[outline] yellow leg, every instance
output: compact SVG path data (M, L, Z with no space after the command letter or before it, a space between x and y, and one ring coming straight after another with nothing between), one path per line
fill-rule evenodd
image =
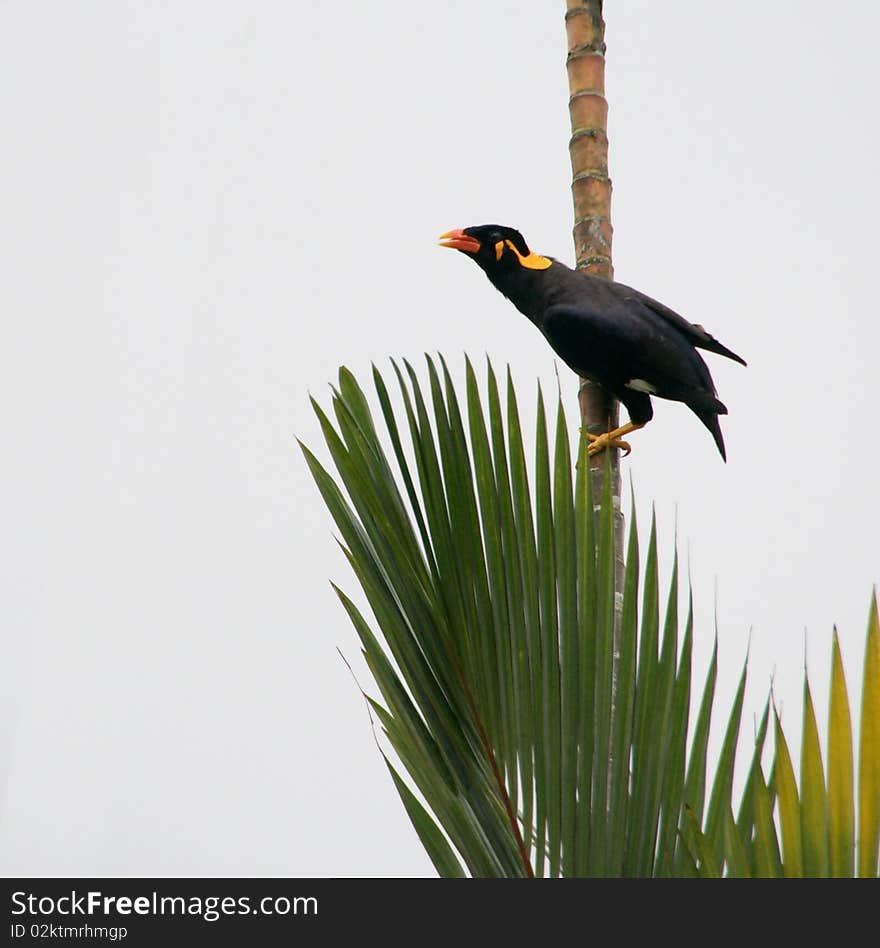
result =
M631 452L631 447L628 442L622 440L622 436L643 428L645 423L638 424L628 423L611 431L598 435L591 434L585 430L583 432L591 442L588 448L588 455L592 456L609 447L613 447L624 450L624 457Z

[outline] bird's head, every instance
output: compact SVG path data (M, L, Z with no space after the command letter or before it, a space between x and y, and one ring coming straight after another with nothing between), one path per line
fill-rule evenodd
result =
M448 231L439 238L440 245L461 251L472 257L479 266L491 277L498 277L521 269L532 270L546 270L552 265L552 260L531 252L522 235L515 229L499 225L487 224Z

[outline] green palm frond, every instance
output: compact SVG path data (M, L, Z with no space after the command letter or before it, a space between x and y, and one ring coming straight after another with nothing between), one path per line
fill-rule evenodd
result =
M445 362L428 358L426 385L408 363L394 366L392 389L374 368L373 385L380 409L375 419L365 393L349 371L341 369L330 416L313 404L336 472L333 476L307 447L301 446L372 615L369 619L341 589L336 591L354 626L379 695L369 703L398 761L386 761L409 818L441 876L750 875L840 872L876 874L880 733L876 720L880 675L875 610L865 680L859 781L859 848L854 848L854 783L848 701L836 650L827 790L815 726L805 729L801 794L775 714L776 758L769 783L759 763L770 717L767 705L738 817L733 815L732 786L746 678L744 667L714 776L707 776L707 750L717 674L716 647L691 723L693 622L691 606L681 622L677 560L661 615L656 524L652 522L643 571L634 516L627 539L622 602L616 602L614 513L608 478L602 497L594 497L583 444L578 442L576 465L561 404L554 404L552 431L543 396L537 394L534 448L528 461L516 394L508 371L504 400L493 368L488 364L483 394L468 360L464 397L460 401Z
M769 780L765 778L760 762L767 722L766 713L759 730L753 761L745 788L738 822L727 811L721 848L710 849L713 840L719 842L707 826L702 830L692 827L691 847L698 851L711 850L712 859L699 865L701 875L717 875L717 866L724 862L727 875L742 877L877 877L880 846L880 628L875 594L870 604L861 705L858 782L855 778L852 721L837 632L832 636L831 679L827 734L827 775L822 755L819 729L809 683L805 676L799 790L789 748L778 714L774 711L774 757Z
M822 757L818 725L809 684L805 679L799 792L789 749L779 718L775 713L775 756L771 773L772 794L759 767L751 772L745 792L761 802L739 827L739 842L753 855L746 867L748 874L762 876L877 877L880 843L880 631L875 594L870 605L863 685L858 784L855 780L852 721L837 632L832 637L831 680L827 735L827 776ZM738 862L730 847L726 849L728 864ZM775 821L770 809L775 795Z

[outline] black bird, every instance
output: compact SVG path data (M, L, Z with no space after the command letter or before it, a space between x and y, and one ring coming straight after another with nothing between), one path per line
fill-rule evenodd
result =
M654 416L650 395L686 403L710 431L723 458L727 459L718 417L728 410L717 398L714 383L697 348L716 353L746 365L745 361L710 335L703 327L689 322L664 305L630 287L570 269L557 260L532 253L518 230L498 225L483 225L448 231L440 237L440 245L467 253L483 270L496 288L539 328L560 358L577 374L600 384L626 407L631 422L599 436L589 435L591 456L609 446L630 449L621 437L644 426Z

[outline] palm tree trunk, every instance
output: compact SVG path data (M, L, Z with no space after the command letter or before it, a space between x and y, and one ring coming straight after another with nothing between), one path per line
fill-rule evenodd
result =
M611 251L612 233L610 210L612 185L608 174L607 101L605 97L605 27L601 0L567 0L566 25L568 51L567 66L570 93L569 108L572 135L569 146L573 177L574 238L577 267L597 276L612 280L613 270ZM615 511L616 567L615 574L616 614L613 661L612 704L616 693L616 678L624 571L623 552L624 521L621 504L619 451L610 450L610 464L612 495ZM595 383L583 378L578 392L583 426L590 433L599 434L617 427L619 422L619 402ZM599 452L590 461L594 497L601 497L606 452Z

